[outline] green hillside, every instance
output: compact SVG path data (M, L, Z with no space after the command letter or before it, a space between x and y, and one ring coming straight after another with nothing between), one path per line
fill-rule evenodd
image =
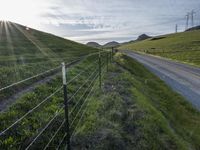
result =
M2 66L6 65L34 63L37 62L37 63L47 61L54 61L61 60L66 58L75 57L87 54L95 49L91 49L91 48L84 45L55 36L54 35L38 31L30 28L27 30L25 26L21 26L21 25L9 22L0 22L0 57L1 57L0 61L0 65Z
M42 32L13 23L9 22L0 22L0 89L6 86L29 77L60 65L60 63L64 61L67 62L77 59L77 57L83 56L97 51L98 50L72 41L61 38L54 35ZM0 101L3 100L6 95L1 92L0 95ZM7 95L16 91L6 91ZM24 86L22 85L16 89L20 89Z
M196 31L185 32L174 34L165 35L148 39L143 41L133 42L126 44L122 45L119 49L124 50L133 50L143 52L150 54L156 55L172 59L183 62L190 63L196 65L200 65L200 30L196 30Z

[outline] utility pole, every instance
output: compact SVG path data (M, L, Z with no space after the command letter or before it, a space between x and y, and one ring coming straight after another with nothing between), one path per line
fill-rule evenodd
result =
M186 31L188 29L189 19L190 13L187 13L186 18Z
M191 18L192 22L191 23L192 27L194 27L194 17L195 11L193 9L191 12Z
M176 23L175 28L175 33L179 32L178 31L178 25Z

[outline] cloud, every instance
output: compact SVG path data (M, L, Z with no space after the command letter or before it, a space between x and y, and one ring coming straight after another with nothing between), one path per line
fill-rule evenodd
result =
M152 33L152 35L165 33L174 32L174 28L175 24L179 24L179 28L183 31L185 22L184 17L186 12L194 8L198 5L200 5L200 1L194 0L189 1L185 0L179 1L181 0L147 0L149 1L143 0L124 0L122 1L114 0L60 0L54 1L52 0L50 5L44 9L44 11L40 13L40 17L43 18L41 24L44 29L64 37L70 38L77 41L82 42L92 41L105 42L112 40L116 40L120 41L129 40L136 38L138 34L147 33Z

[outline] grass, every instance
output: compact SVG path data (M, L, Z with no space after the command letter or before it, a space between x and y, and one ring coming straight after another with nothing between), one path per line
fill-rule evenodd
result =
M195 65L200 66L200 31L198 30L196 31L184 32L175 34L163 35L162 36L149 39L142 41L135 42L131 42L127 44L122 45L119 49L124 50L132 50L142 52L172 59L178 61L188 63Z
M90 100L88 104L86 113L82 120L80 125L72 141L73 149L79 149L84 148L93 150L96 149L113 149L118 150L125 149L166 149L175 150L179 149L181 150L194 149L192 150L200 149L199 140L200 142L200 113L193 108L185 99L171 89L163 82L158 78L147 70L144 66L133 60L129 57L121 54L118 54L115 59L117 63L110 66L109 71L104 78L103 90L96 89L95 95Z
M55 114L59 112L58 110L63 106L63 94L62 90L51 98L32 113L25 118L15 126L12 128L2 136L0 138L0 149L25 149L30 143L33 139L50 120ZM62 77L59 75L54 79L47 83L39 86L31 92L27 93L17 100L17 102L13 105L5 112L0 114L0 132L6 128L30 110L36 106L47 97L58 89L62 84ZM72 68L68 72L68 81L73 78L79 73L87 68L85 66L91 67L84 72L75 80L68 85L68 93L69 99L76 91L86 80L97 67L95 62L99 56L97 55L94 56L91 56L79 64ZM53 136L54 132L57 130L64 118L64 110L62 110L61 113L53 122L42 135L34 144L32 148L39 149L43 148L48 143L49 137ZM95 72L88 81L70 103L69 108L70 106L70 112L76 104L79 99L88 87L94 77L99 72ZM78 111L78 109L87 95L84 94L80 102L74 110L70 115L70 123L72 121ZM55 142L53 146L57 146L63 136L65 132L64 125L56 138ZM102 59L102 64L104 64L105 59ZM105 58L104 54L101 55ZM86 90L86 94L89 92Z
M42 32L32 29L26 30L26 27L21 25L9 22L0 22L0 83L0 89L11 84L27 78L58 66L64 61L69 62L78 58L97 51L99 50L62 38L58 37L54 35ZM33 80L27 84L18 86L0 93L0 101L7 99L11 95L19 91L34 82L36 81Z

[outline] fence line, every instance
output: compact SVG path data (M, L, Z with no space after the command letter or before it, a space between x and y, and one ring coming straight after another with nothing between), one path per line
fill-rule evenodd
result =
M72 95L74 96L71 96L69 101L67 102L70 102L73 98L80 90L86 83L88 83L89 80L94 74L97 70L96 68L96 70L92 72L85 82L81 85L82 86L77 89L79 90L75 90L77 91ZM45 150L47 149L49 145L58 133L64 124L65 118L62 123L58 129L52 137L47 144L44 149ZM84 94L85 96L85 93ZM72 114L72 111L71 112Z
M90 67L88 67L82 71L68 82L66 83L69 84L73 81L83 73L87 71L93 64L92 63L88 66ZM96 63L96 62L97 61L93 62Z
M108 67L108 51L107 54L107 61L105 62L101 61L101 53L105 53L103 52L98 52L99 54L99 60L98 59L94 62L90 63L88 67L82 71L77 74L77 75L67 82L66 86L67 85L71 83L75 80L82 74L88 70L90 68L94 67L98 61L99 61L99 66L90 74L84 82L73 94L70 98L68 102L69 103L80 91L88 82L89 84L87 88L87 89L83 91L83 93L75 104L71 109L69 116L71 116L73 112L77 109L77 112L74 117L71 121L70 125L68 126L71 131L71 128L74 124L81 112L81 110L85 112L88 105L88 100L92 93L94 89L96 84L95 83L98 76L99 76L99 82L101 82L101 75L103 72L100 68L107 64ZM8 127L1 132L0 131L0 136L3 135L21 121L47 101L63 89L63 85L54 92L30 110ZM29 144L26 148L26 150L30 149L31 147L39 138L54 121L58 116L62 114L65 109L65 113L68 109L66 110L64 105L62 105L58 111L58 112L54 113L54 115L41 130L37 133L36 134L34 138ZM0 92L11 87L42 75L43 75L56 69L61 69L61 66L52 69L44 72L34 76L21 81L15 83L1 89L0 88ZM66 119L63 119L63 120L59 127L53 135L45 146L44 149L46 150L59 132L62 128L65 123L66 123ZM58 145L57 149L62 145L67 135L70 135L70 131L65 133L61 141ZM72 134L74 133L80 121L85 113L83 113L79 119L77 125L76 125ZM73 63L78 60L76 60L67 64L66 67L70 67L72 63ZM98 53L94 53L86 56L84 56L84 58L88 58L88 57L96 54ZM79 103L83 100L83 101L78 109ZM111 60L112 58L112 53L110 58ZM85 108L84 110L84 106L86 106ZM106 67L107 66L103 67L106 68Z
M54 116L47 124L39 133L34 139L28 146L28 148L27 146L25 150L28 150L34 143L42 134L49 126L61 113L62 109L63 111L64 106L63 106L59 109L58 113L57 111L55 116L54 114Z
M20 118L16 121L3 131L0 133L0 136L4 134L13 127L21 121L35 110L39 107L45 102L48 100L62 89L63 87L62 86L59 88L53 93L42 101L36 106L30 110Z
M89 80L94 74L97 70L97 69L89 76L88 80L87 78L86 80L76 91L70 98L68 102L69 104L71 101L75 96L83 87L83 86L87 84Z
M73 137L78 126L83 117L86 112L86 108L83 113L82 113L80 118L74 129L74 130L71 135L71 139ZM88 103L86 107L87 107L89 103ZM105 67L104 70L105 72Z
M50 69L41 73L37 74L33 76L22 80L11 84L0 89L0 92L12 87L25 82L30 80L44 75L53 71L57 70L61 68L60 64L59 66L56 67L52 69ZM94 53L84 56L80 57L77 59L67 63L66 66L68 66L76 62L81 59L85 58L89 58L88 57L96 54L98 53Z
M85 95L88 91L88 90L92 84L96 79L96 77L99 75L97 74L93 79L89 86L84 92L77 102L75 106L73 107L71 112L68 114L71 115L81 101Z
M0 137L2 135L17 124L30 114L44 103L47 101L62 89L63 88L61 85L61 87L56 90L56 91L46 98L33 108L26 113L20 118L12 124L6 129L4 131L0 132ZM88 68L84 70L76 76L71 80L68 82L66 83L69 84L84 72L92 66L89 66Z
M54 134L46 145L44 149L42 150L46 150L54 139L55 139L56 136L63 126L65 122L65 118L57 130Z
M70 128L71 128L79 114L79 112L80 114L82 110L84 105L86 102L87 100L88 102L89 97L93 96L92 95L91 92L92 92L96 84L94 84L92 88L86 98L84 102L81 106L81 107L78 112L77 112L75 117L71 124L70 123ZM75 127L72 133L71 132L71 136L70 139L72 137L75 131L78 126L78 125L83 117L87 109L86 109L89 103L89 101L86 105L86 107L83 111L83 113L82 113L80 118L79 118L78 122ZM67 134L68 133L65 133L58 147L57 146L57 150L59 149L59 148L62 144L63 143L65 138L66 138ZM106 68L105 70L106 67L104 67L104 71L102 72L105 72ZM65 150L67 146L67 145L66 143ZM98 73L96 77L97 79L98 75Z
M82 104L80 109L79 110L83 108L83 106L88 99L91 94L91 93L93 90L95 86L94 84L93 86L86 98L83 104ZM67 135L67 133L65 133L61 141L56 149L59 149L60 147L63 143ZM72 126L72 122L70 126L71 127ZM97 77L98 77L98 73L97 76L94 77ZM80 111L77 113L78 114ZM97 78L95 78L95 79L96 79ZM95 80L94 79L94 81L95 81ZM92 83L93 83L93 82L92 81ZM91 85L92 85L92 84L91 83ZM77 115L76 114L76 116L77 116Z

